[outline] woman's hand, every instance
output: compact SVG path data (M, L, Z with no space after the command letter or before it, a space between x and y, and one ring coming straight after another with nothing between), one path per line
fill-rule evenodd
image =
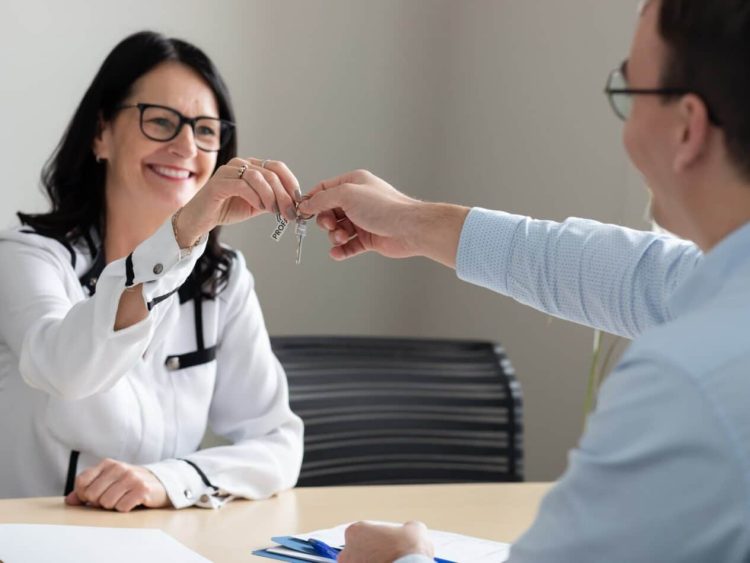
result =
M164 487L154 474L145 468L110 459L105 459L96 466L86 469L76 477L74 490L65 497L65 503L71 505L84 505L122 512L127 512L140 505L151 508L157 508L171 506L168 496Z
M225 165L221 166L212 177L184 207L177 218L176 229L180 248L189 248L201 237L217 226L240 222L257 215L269 212L279 212L289 221L296 217L295 201L302 199L298 180L283 162L267 160L234 158Z

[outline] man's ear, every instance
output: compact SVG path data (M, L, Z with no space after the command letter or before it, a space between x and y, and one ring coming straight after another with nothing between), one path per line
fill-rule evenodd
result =
M104 160L108 160L110 155L110 139L111 135L110 124L103 119L103 118L100 112L97 119L97 130L92 145L92 151L97 161Z
M679 101L678 114L677 148L674 160L674 172L678 174L683 173L694 164L706 150L710 128L710 121L707 106L701 98L693 94L687 94Z

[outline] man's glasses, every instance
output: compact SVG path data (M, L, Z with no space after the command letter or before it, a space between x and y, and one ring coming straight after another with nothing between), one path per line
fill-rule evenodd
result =
M235 124L229 121L212 117L200 116L193 118L186 117L174 109L169 107L155 104L137 103L138 104L118 106L117 110L136 108L140 110L140 128L143 134L149 139L160 142L167 142L175 139L185 124L191 127L197 148L207 152L217 152L227 144L233 135Z
M608 78L606 86L604 91L608 98L611 106L616 115L621 119L625 121L629 118L632 110L632 96L637 95L678 96L684 95L689 93L687 89L671 88L645 89L636 89L630 88L626 76L627 60L620 67L612 71Z

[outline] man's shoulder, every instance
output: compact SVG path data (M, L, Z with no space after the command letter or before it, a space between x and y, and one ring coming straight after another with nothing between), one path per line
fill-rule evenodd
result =
M742 295L732 294L720 297L708 304L668 322L650 328L634 341L627 354L631 358L637 357L642 359L655 358L672 365L685 374L706 383L711 376L739 362L746 362L750 366L750 347L747 343L747 335L750 330L750 288Z

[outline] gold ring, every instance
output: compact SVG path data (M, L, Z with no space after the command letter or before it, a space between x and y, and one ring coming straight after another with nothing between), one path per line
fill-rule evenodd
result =
M245 172L248 168L248 166L243 164L240 168L238 174L238 179L242 179L243 176Z

